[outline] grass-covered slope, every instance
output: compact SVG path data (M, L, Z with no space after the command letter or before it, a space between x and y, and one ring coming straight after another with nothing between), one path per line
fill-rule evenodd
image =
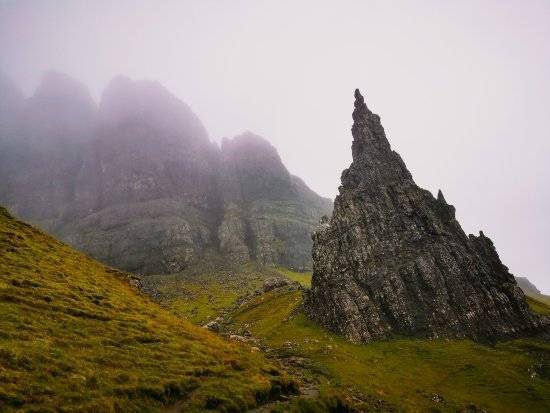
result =
M195 323L202 324L209 320L218 316L234 306L238 298L250 293L260 287L271 270L262 268L254 263L249 263L242 266L236 266L222 262L215 262L217 257L213 256L211 262L192 266L185 271L174 274L145 276L141 277L144 287L151 295L156 297L162 305L171 309L178 315Z
M534 312L545 315L550 316L550 296L549 296L531 291L526 291L524 290L530 309Z
M174 274L144 276L140 277L144 287L148 293L156 298L164 306L169 308L178 315L198 324L203 324L212 319L228 313L242 299L260 289L266 280L274 278L287 278L304 286L309 286L311 281L311 272L297 272L281 267L268 267L252 262L242 265L233 264L214 254L210 254L209 260L190 267L182 272Z
M530 309L534 312L545 315L550 315L550 296L542 294L527 278L523 277L516 277L517 285L522 289L526 296Z
M128 275L101 265L41 232L11 217L6 210L0 207L0 411L80 411L95 412L202 411L207 408L236 411L248 408L277 395L284 381L263 357L246 346L231 343L183 320L142 295L130 284L132 280Z
M306 390L301 397L269 406L266 412L277 411L283 412L332 411L326 405L341 400L350 408L380 411L436 411L541 412L550 411L550 344L537 339L527 339L503 342L493 346L480 345L468 340L435 340L399 339L356 345L324 330L306 318L301 309L302 291L293 286L252 294L270 277L286 277L307 287L311 279L311 273L301 273L282 268L270 268L249 264L243 267L222 268L218 265L206 266L179 275L144 277L159 295L163 303L188 319L201 324L220 315L224 316L223 331L228 334L237 334L265 350L270 357L285 365ZM316 389L308 395L307 387L311 385Z
M550 297L541 294L537 295L526 294L528 304L533 312L545 315L550 316Z
M500 343L493 347L481 345L468 340L435 340L397 339L366 344L353 344L322 329L307 319L301 311L302 292L282 289L258 296L234 313L233 328L237 331L245 327L279 358L298 359L307 372L318 380L321 394L336 391L359 409L387 411L392 408L396 411L541 412L550 411L550 344L534 339L525 339Z

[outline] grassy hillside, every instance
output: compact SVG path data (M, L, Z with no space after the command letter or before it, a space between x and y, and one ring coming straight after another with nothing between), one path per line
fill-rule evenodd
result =
M302 292L282 289L258 296L234 314L234 331L242 330L244 326L280 359L298 359L305 370L318 384L321 394L340 393L359 409L392 409L408 411L439 411L550 412L550 344L534 339L527 339L504 342L492 347L481 345L468 340L429 340L399 339L360 345L353 344L323 330L308 320L300 310Z
M295 272L282 268L267 268L251 265L222 271L213 267L173 276L159 276L154 279L166 305L175 309L182 315L202 323L220 314L224 314L226 333L241 335L262 349L273 359L283 364L306 389L310 386L314 389L299 398L269 406L265 411L318 411L336 409L340 402L359 410L396 411L438 411L541 412L550 411L550 344L536 339L527 339L504 342L492 347L478 344L468 340L426 340L402 339L359 345L350 343L337 336L327 332L308 320L301 311L302 292L295 288L284 288L249 296L240 304L236 305L236 299L258 288L266 278L277 276L286 277L308 287L311 274Z
M550 315L550 296L545 295L540 292L527 278L523 277L516 277L516 281L527 297L527 301L532 311L537 313L546 315Z
M298 272L287 269L287 268L280 267L276 269L279 274L291 280L295 281L299 283L304 287L311 288L311 282L312 272Z
M546 315L550 315L550 297L546 295L540 294L530 291L524 291L527 297L527 301L532 311L537 313Z
M144 287L151 295L155 296L162 305L169 308L179 315L197 324L201 324L223 313L233 306L238 298L253 292L262 285L265 278L269 276L269 269L265 269L252 263L242 266L232 266L214 255L209 262L190 267L185 271L180 273L164 275L145 276L141 277Z
M180 273L164 275L142 276L141 279L146 290L158 299L162 305L169 308L179 315L197 324L201 324L220 315L226 314L235 306L238 301L260 289L267 279L284 277L299 283L304 286L309 286L311 282L311 272L296 272L280 267L265 267L252 262L244 265L233 265L213 254L208 261L191 267Z
M527 301L532 311L537 313L546 315L550 315L550 301L547 296L539 295L535 296L531 295L527 295Z
M0 208L0 411L126 412L183 411L203 411L207 408L231 411L237 411L252 407L292 388L292 384L257 352L252 352L250 347L229 342L185 321L141 295L129 284L137 282L127 275L99 264L30 226L12 218L5 209Z

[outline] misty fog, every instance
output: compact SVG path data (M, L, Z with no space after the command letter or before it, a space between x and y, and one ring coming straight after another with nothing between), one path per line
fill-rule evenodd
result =
M457 217L467 232L483 231L492 238L503 261L515 275L527 277L546 293L550 293L550 126L547 112L550 105L550 3L546 1L465 1L461 2L313 1L61 1L0 1L0 70L31 96L45 70L54 69L81 80L88 88L97 103L107 83L119 73L135 79L155 79L189 105L204 123L213 142L249 130L268 139L277 148L285 165L319 194L333 198L337 193L341 171L351 163L351 117L354 88L360 88L370 109L380 115L391 145L400 153L419 185L435 193L441 188L447 201L457 207Z

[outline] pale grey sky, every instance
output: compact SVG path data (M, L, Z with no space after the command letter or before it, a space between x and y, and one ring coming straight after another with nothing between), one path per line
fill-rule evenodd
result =
M55 68L82 80L98 99L105 84L116 74L157 80L189 104L204 123L214 141L249 129L271 140L291 172L303 178L320 195L335 196L341 171L351 162L351 117L354 87L361 89L370 108L380 114L392 146L402 155L418 184L434 192L441 188L468 233L482 229L494 242L503 260L516 275L527 276L549 294L550 285L550 0L513 1L234 1L0 1L0 67L30 94L44 69Z

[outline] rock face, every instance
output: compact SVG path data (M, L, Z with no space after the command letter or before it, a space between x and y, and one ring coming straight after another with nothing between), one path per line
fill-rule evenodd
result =
M97 126L93 141L82 149L82 161L74 183L74 197L71 201L71 213L54 232L63 239L101 261L131 271L145 273L175 272L181 270L190 262L199 258L205 248L213 243L214 219L218 207L217 198L218 149L209 139L204 126L187 105L177 99L156 82L134 81L119 76L111 82L103 94L99 108Z
M24 102L24 98L23 94L15 84L6 76L0 71L0 140L0 145L4 145L11 141L15 134L19 115Z
M67 202L73 195L75 175L78 171L82 154L80 149L83 144L92 138L95 122L96 106L87 90L82 84L66 75L55 72L46 72L34 95L12 108L12 119L15 123L11 128L12 132L8 137L0 140L8 143L0 156L0 162L5 170L4 178L0 184L1 202L9 206L13 212L24 218L30 218L44 228L50 230L65 212Z
M248 132L231 140L224 140L221 149L221 190L224 207L224 216L220 226L219 235L221 249L234 256L237 261L243 262L251 258L263 264L277 263L297 269L310 268L311 251L312 243L310 234L323 213L330 213L331 207L330 201L320 197L312 191L297 177L291 175L283 164L275 148L264 139L252 133Z
M116 267L139 273L176 273L204 256L208 249L218 251L233 261L242 262L254 259L266 264L280 264L301 268L311 268L311 232L320 217L330 212L331 203L313 192L300 180L288 173L275 149L264 139L250 133L224 142L221 149L210 140L203 124L189 107L156 82L132 80L118 76L107 87L97 108L84 85L66 75L50 71L44 77L35 94L27 100L8 79L0 76L0 170L4 179L0 182L0 202L20 217L30 221L97 259Z
M323 219L313 236L313 270L312 287L305 304L306 311L312 319L351 340L366 342L395 335L427 337L467 337L477 340L489 340L536 331L543 322L530 312L523 293L506 267L501 262L491 240L481 232L479 236L466 235L455 217L455 208L446 202L440 190L437 198L415 184L401 157L391 149L379 117L368 109L361 94L356 89L353 131L352 165L342 173L341 183L331 219Z

